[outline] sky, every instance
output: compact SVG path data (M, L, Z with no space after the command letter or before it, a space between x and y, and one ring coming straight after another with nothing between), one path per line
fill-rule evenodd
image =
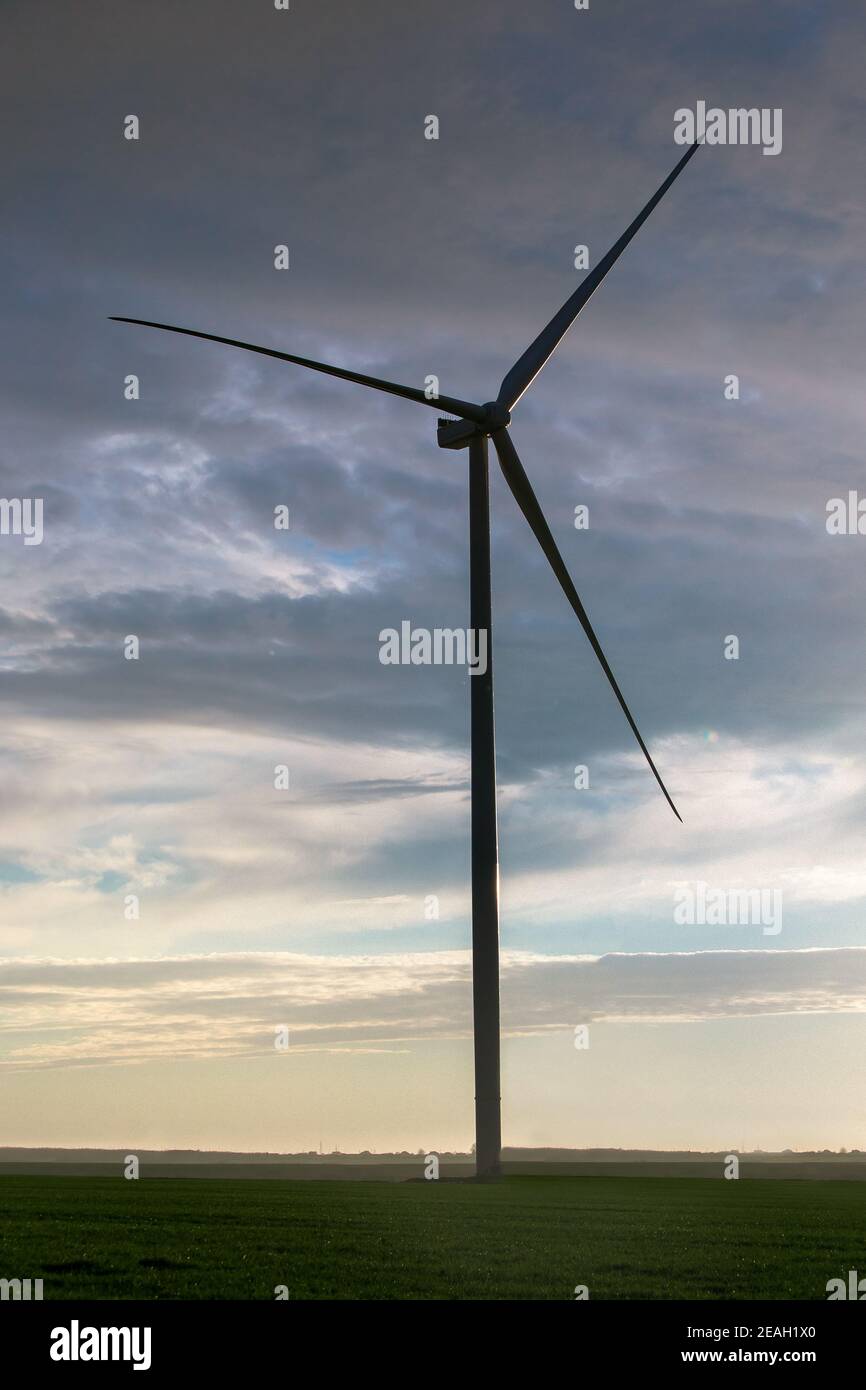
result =
M467 454L437 449L434 411L227 347L107 321L114 314L174 323L283 350L476 401L492 399L505 372L579 282L575 247L596 263L678 161L674 113L697 105L781 110L782 149L706 144L670 190L514 412L513 438L596 630L684 822L673 818L540 551L491 459L502 964L504 1141L509 1144L690 1148L866 1148L866 1084L855 1062L866 1040L864 535L828 532L828 502L866 488L863 471L865 16L853 5L791 0L637 3L350 3L87 0L75 7L7 1L0 19L5 178L1 497L43 500L42 543L0 533L0 1144L302 1150L467 1149L473 1138L469 892L468 677L465 667L382 665L379 633L406 620L427 629L468 625ZM773 915L737 923L678 920L677 903L703 883L708 894L764 893Z

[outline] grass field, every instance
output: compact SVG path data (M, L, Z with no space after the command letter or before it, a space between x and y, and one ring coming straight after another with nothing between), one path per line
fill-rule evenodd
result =
M373 1183L6 1177L0 1179L0 1277L43 1278L45 1299L273 1299L276 1285L287 1285L291 1299L497 1299L572 1300L576 1284L588 1285L590 1299L826 1299L826 1280L866 1266L866 1186L857 1182L610 1178L509 1178L494 1186L461 1182Z

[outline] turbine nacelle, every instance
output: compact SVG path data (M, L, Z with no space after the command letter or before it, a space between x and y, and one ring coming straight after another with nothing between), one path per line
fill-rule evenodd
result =
M474 421L463 419L454 420L440 418L437 427L437 442L440 448L459 450L468 447L473 439L486 433L482 426Z

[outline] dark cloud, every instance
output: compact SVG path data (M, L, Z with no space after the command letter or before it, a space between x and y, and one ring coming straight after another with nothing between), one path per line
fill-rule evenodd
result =
M566 4L295 5L288 14L217 0L186 5L91 1L36 23L31 5L7 3L3 101L16 135L9 176L9 272L1 286L6 433L0 481L7 494L45 496L46 541L27 551L0 540L7 651L0 688L9 715L203 724L463 753L467 737L467 677L460 671L381 667L377 634L405 617L430 628L468 622L465 458L435 448L435 413L284 365L106 320L116 313L178 321L420 384L432 371L445 389L486 400L513 359L575 285L574 244L599 257L674 163L673 110L697 100L784 107L784 150L776 159L752 149L702 149L518 409L514 437L615 669L649 739L717 731L767 748L849 738L865 676L860 537L828 538L824 505L861 478L862 266L861 17L813 3L607 4L579 14ZM498 475L493 479L498 741L501 772L538 796L564 768L631 750L629 733L586 644ZM647 788L606 762L610 806L638 805ZM334 782L336 800L398 796L402 781ZM544 820L544 845L529 834L526 851L567 858L570 833ZM422 846L437 866L462 853L462 837ZM143 122L140 142L122 140L122 118L133 111ZM292 270L272 270L273 245L290 244ZM291 532L273 530L273 506L291 506ZM125 634L142 638L141 661L122 660ZM726 373L741 375L742 400L723 400ZM740 662L722 660L727 633L741 638ZM440 141L422 139L428 112L441 118ZM124 401L123 378L140 376L141 400ZM575 504L590 506L590 530L573 530Z

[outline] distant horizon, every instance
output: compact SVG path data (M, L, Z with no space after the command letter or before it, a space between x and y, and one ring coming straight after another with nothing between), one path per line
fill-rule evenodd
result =
M128 1151L139 1156L143 1154L179 1154L214 1155L221 1158L291 1158L295 1157L344 1158L415 1158L427 1154L472 1160L473 1151L421 1147L411 1150L376 1151L312 1150L277 1151L265 1150L218 1150L187 1148L152 1149L132 1144L126 1146L85 1146L81 1147L8 1145L0 1146L0 1155L13 1152L25 1154L54 1153L85 1154L89 1153L124 1154ZM728 1153L740 1155L761 1154L767 1157L779 1156L830 1155L837 1157L866 1156L866 1150L854 1149L795 1149L768 1150L757 1148L723 1147L719 1149L655 1149L604 1147L593 1146L581 1148L548 1145L519 1147L503 1145L503 1156L532 1153L559 1154L640 1154L669 1156L675 1154L716 1157Z

